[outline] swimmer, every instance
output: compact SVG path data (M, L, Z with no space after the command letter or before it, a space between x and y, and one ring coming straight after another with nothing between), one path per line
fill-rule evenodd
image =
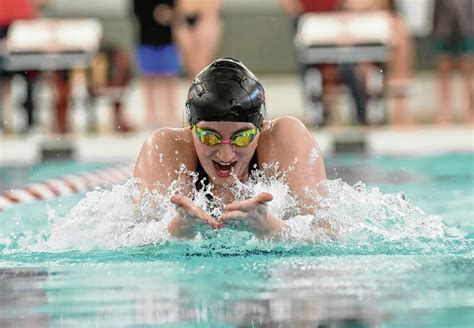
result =
M212 193L222 199L225 204L222 216L216 219L194 204L191 194L192 188L191 184L183 195L174 195L169 199L177 207L177 214L169 223L168 230L171 235L178 238L193 238L198 228L204 226L214 229L225 227L253 232L257 237L264 237L281 232L288 227L283 219L268 211L268 204L273 198L272 194L263 192L249 199L241 201L235 200L228 186L234 185L236 178L244 183L248 180L252 170L262 168L265 163L279 163L279 172L287 171L286 179L292 195L300 202L303 215L305 209L315 207L313 198L307 195L307 190L317 190L319 182L326 178L325 167L319 146L311 134L299 120L291 117L282 117L272 120L265 120L265 92L257 77L239 61L231 58L220 58L209 65L194 78L190 87L186 103L187 127L178 129L168 128L160 128L147 138L142 148L134 170L134 177L139 179L142 190L157 191L163 194L178 177L179 168L184 164L187 169L198 173L199 180L212 184Z

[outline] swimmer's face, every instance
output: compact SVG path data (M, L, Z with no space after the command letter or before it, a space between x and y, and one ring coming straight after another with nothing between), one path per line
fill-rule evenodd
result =
M194 145L198 158L202 166L212 183L217 186L221 186L225 184L232 185L234 181L234 174L240 181L245 181L248 177L248 169L250 161L256 149L260 132L258 132L254 139L247 146L242 147L229 143L224 143L213 145L208 145L201 142L196 132L192 130ZM241 131L256 128L252 123L240 122L215 122L201 121L195 125L201 129L214 131L223 139L231 139L233 135Z

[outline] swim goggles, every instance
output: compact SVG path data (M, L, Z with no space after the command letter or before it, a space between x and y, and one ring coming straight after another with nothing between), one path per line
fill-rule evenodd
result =
M245 147L249 145L253 140L257 134L259 130L258 128L249 129L240 131L232 135L230 139L223 139L217 132L209 130L202 129L194 125L192 127L196 133L202 143L210 146L220 144L233 144L240 147Z

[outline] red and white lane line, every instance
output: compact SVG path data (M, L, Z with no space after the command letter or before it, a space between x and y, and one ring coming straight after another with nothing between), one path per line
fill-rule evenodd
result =
M42 200L48 200L58 197L71 195L77 193L83 192L108 183L119 183L132 177L133 167L131 163L122 165L109 167L102 170L94 171L81 172L51 179L38 183L33 183L20 188L16 188L0 194L0 212L8 208L17 204L29 203Z

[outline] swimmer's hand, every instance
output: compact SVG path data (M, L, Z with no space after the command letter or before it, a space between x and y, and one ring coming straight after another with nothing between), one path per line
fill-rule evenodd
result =
M168 232L175 237L182 238L193 238L200 231L206 230L210 227L215 229L221 225L216 220L195 205L191 199L187 197L179 195L173 195L170 199L171 202L177 206L178 215L173 218L168 225Z
M258 237L262 237L270 234L277 233L287 227L283 221L269 213L267 203L274 199L270 193L264 192L252 198L246 200L233 202L224 206L224 213L221 218L222 225L233 229L240 230L251 231Z

